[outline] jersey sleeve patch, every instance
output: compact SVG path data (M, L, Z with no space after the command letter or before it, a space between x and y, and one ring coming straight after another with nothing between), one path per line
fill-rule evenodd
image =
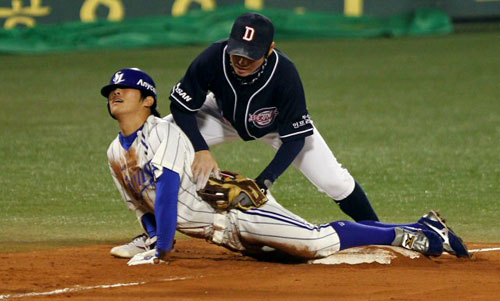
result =
M278 117L279 126L278 130L282 141L291 140L302 137L305 137L313 134L313 127L311 119L307 109L304 89L298 71L291 61L284 57L283 56L279 77L282 80L278 83L279 99L279 108L280 113Z
M182 82L178 82L172 89L172 91L169 98L186 110L191 112L195 112L199 110L199 107L195 103L193 100L193 96L187 92L181 87Z
M221 43L214 43L202 52L191 64L188 68L184 76L172 89L170 96L171 101L180 108L191 112L195 112L199 110L205 101L206 96L213 77L219 63L219 54L221 50Z
M280 130L280 138L282 141L291 140L301 137L305 137L313 134L313 130L314 132L312 121L309 114L304 114L299 118L287 124L282 126Z

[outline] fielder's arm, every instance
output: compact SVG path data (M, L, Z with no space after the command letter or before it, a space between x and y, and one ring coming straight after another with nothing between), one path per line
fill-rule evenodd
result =
M278 150L273 159L270 163L261 173L256 179L257 183L261 189L267 190L272 184L290 165L303 148L305 143L305 139L306 138L302 137L297 139L284 142Z
M195 113L191 112L187 112L179 108L176 104L172 102L170 108L173 116L176 123L183 131L190 140L195 150L195 158L192 165L193 176L198 190L199 190L205 186L211 173L213 173L218 179L219 175L219 168L217 162L210 153L209 148L198 127L196 119Z

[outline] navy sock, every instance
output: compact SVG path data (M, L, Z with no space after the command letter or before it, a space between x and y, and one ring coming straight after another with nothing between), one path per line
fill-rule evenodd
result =
M339 205L342 211L356 221L370 220L375 221L379 221L379 220L366 195L361 186L355 181L355 187L352 193L344 199L339 201L336 201Z
M367 220L365 221L361 221L358 223L370 226L380 227L385 228L404 227L409 227L426 230L428 229L427 227L423 225L418 223L406 224L394 224L384 223L377 221L371 221Z
M395 236L394 228L370 226L348 221L337 221L330 224L338 234L340 241L340 250L352 247L371 245L391 245L394 240Z

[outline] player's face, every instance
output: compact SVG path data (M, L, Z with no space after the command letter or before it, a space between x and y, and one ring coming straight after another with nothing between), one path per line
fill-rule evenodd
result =
M242 56L236 55L230 55L231 64L232 64L234 70L238 76L245 77L250 75L256 72L259 67L263 64L265 58L263 56L261 59L257 60L252 60Z
M117 88L109 93L108 99L110 106L110 110L113 115L117 117L125 113L137 112L143 106L141 100L141 94L140 90L136 89L126 88Z

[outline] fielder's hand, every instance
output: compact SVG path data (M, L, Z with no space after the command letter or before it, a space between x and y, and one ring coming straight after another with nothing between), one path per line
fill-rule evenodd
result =
M196 184L196 189L197 191L205 187L209 177L212 175L216 178L220 178L219 170L218 165L216 161L208 150L202 150L195 153L195 157L194 161L192 165L192 169L194 180Z
M128 266L142 265L146 264L150 264L169 263L163 260L162 260L156 256L157 249L153 249L148 251L134 255L128 262Z

